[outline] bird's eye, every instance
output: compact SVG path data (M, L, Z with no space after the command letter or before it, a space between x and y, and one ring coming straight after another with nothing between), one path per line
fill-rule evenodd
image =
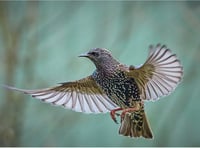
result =
M96 57L100 56L99 55L99 53L95 52L90 52L90 54Z

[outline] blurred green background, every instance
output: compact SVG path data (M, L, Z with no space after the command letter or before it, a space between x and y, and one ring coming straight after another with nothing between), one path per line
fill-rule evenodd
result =
M119 125L115 124L110 118L109 114L89 115L78 113L58 107L43 103L28 96L17 92L13 92L0 89L0 146L200 146L200 117L199 113L200 109L199 105L200 87L200 71L199 67L200 59L200 2L115 2L70 1L63 2L33 1L26 1L22 2L0 2L0 84L7 84L22 88L30 89L43 88L55 85L60 82L76 80L82 78L91 74L95 67L89 60L76 57L80 54L85 52L94 47L102 47L110 49L115 57L123 63L137 65L141 64L145 61L147 54L149 45L160 43L165 44L177 54L183 65L184 69L184 78L182 82L172 94L156 102L146 102L146 110L154 135L154 140L147 140L142 138L136 139L129 138L118 135L118 131Z

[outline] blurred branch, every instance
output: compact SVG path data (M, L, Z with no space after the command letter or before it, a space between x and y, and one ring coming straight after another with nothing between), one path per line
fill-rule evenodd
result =
M21 23L17 24L16 25L15 29L11 28L11 26L7 15L9 9L6 8L8 8L10 3L4 2L0 2L0 25L2 29L3 34L4 46L6 61L5 59L6 64L5 71L5 82L12 85L15 79L15 73L19 59L20 41L21 38L22 40L22 35L27 28L28 30L35 20L36 15L29 15L33 13L28 10L33 10L31 9L27 9L28 13L24 13L25 15L22 20ZM12 92L8 91L6 91L4 103L1 108L0 111L0 119L1 117L0 124L0 145L3 146L19 146L20 144L20 140L22 120L24 109L24 103L25 103L23 99L15 96ZM36 2L29 2L26 4L30 7L37 6L35 5L31 5Z

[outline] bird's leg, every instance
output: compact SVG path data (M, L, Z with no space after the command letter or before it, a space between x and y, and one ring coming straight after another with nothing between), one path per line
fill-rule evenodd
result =
M120 115L115 112L117 111L124 110L121 108L116 108L118 109L111 110L110 115L114 122L118 124L117 120L116 119L115 114L118 115Z
M145 105L144 104L144 102L140 102L139 104L134 107L125 109L124 108L121 114L121 122L124 118L126 113L129 112L134 112L140 110L141 106Z
M121 114L121 120L123 120L125 116L125 115L127 112L131 112L139 110L139 109L135 107L133 108L128 108L123 110Z

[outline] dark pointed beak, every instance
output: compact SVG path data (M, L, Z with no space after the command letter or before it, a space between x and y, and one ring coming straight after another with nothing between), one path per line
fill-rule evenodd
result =
M89 57L88 53L85 53L78 56L79 57Z

